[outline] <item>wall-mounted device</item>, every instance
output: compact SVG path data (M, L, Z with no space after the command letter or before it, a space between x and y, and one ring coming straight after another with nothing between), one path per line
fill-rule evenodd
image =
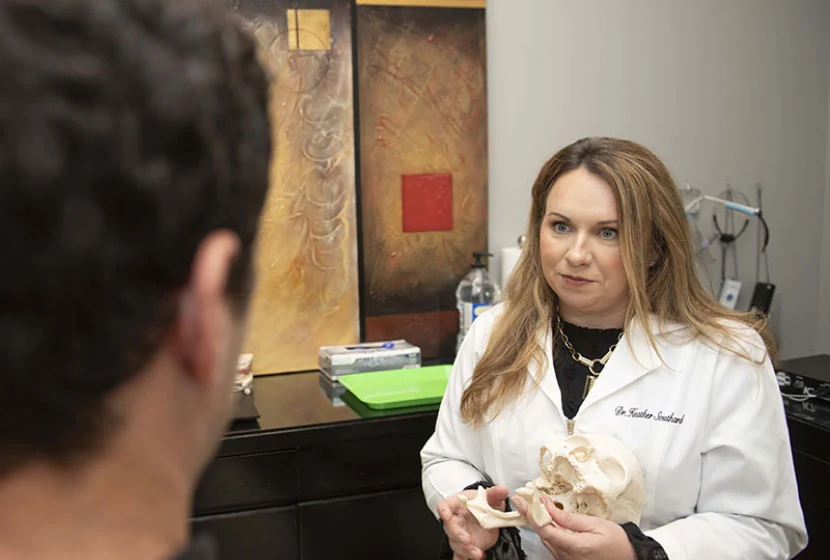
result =
M725 307L734 310L739 297L742 283L740 281L733 279L728 279L724 281L719 298L719 303Z
M761 282L757 282L755 286L750 304L749 311L758 311L765 315L769 314L775 290L775 285L770 283Z
M767 315L770 311L775 290L775 285L770 283L768 263L766 249L769 243L769 229L763 217L760 205L760 183L758 186L759 207L753 207L728 200L704 194L697 196L685 204L686 215L695 215L701 203L705 201L718 204L730 210L756 217L763 228L763 241L758 254L758 263L756 267L756 281L749 306L749 311L756 311ZM719 300L721 304L730 309L735 309L741 287L741 282L723 277ZM766 265L766 282L760 282L758 269L760 264L760 257L763 253ZM741 230L745 229L746 223Z

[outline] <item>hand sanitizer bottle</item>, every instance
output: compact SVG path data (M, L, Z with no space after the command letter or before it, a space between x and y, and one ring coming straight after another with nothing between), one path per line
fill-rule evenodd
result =
M457 352L463 340L473 321L482 313L500 301L501 292L499 286L489 275L481 259L491 256L488 252L473 252L475 261L471 269L464 277L459 284L456 291L456 300L459 313L459 330L457 338Z

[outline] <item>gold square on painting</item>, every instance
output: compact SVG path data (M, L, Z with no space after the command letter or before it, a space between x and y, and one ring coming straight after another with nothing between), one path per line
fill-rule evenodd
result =
M287 10L288 37L290 50L331 50L331 27L329 10L307 9Z

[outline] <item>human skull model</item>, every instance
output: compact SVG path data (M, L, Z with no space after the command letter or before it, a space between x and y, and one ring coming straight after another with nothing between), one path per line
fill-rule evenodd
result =
M613 436L602 434L569 436L554 452L543 446L540 451L540 476L515 492L529 503L529 514L538 525L549 523L551 519L542 501L542 495L547 495L557 507L568 512L598 517L618 523L632 522L640 523L644 496L644 485L641 468L635 455ZM528 521L517 512L504 513L495 510L488 505L484 491L480 489L476 499L462 500L484 528L526 525Z

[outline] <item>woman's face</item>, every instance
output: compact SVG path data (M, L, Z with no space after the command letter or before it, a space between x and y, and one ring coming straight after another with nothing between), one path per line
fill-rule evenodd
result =
M580 168L562 175L554 184L548 195L545 212L539 234L541 266L547 283L559 298L559 312L564 320L586 327L599 328L619 328L623 326L629 299L629 288L623 266L619 235L619 216L612 188L601 178Z

